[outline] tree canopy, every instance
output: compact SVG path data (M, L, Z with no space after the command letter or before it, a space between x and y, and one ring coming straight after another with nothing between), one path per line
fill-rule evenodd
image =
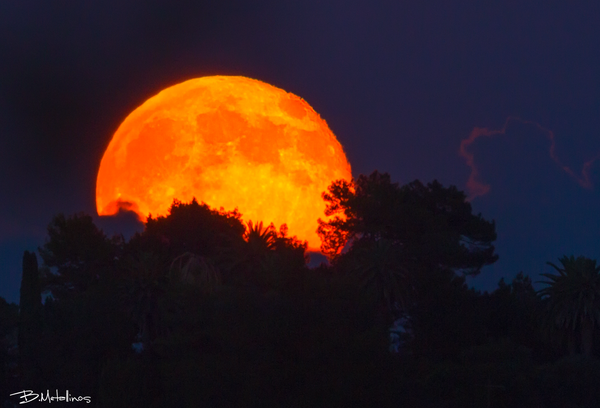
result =
M244 224L238 211L213 210L207 204L174 202L168 215L148 219L145 230L127 242L121 237L109 238L84 214L55 216L48 229L49 238L40 250L44 262L39 275L44 278L41 290L53 292L41 307L35 255L25 252L20 312L0 299L0 367L5 393L31 386L37 376L38 389L67 389L74 394L88 395L101 406L192 406L216 400L239 406L255 399L274 406L346 405L473 406L565 406L566 401L581 401L581 406L595 406L600 399L595 385L600 378L600 365L596 359L554 361L566 352L543 335L543 310L547 310L557 337L567 332L587 355L599 355L597 295L599 266L587 258L563 258L557 275L547 275L549 287L537 295L528 276L520 273L509 284L502 280L492 294L468 288L466 275L479 273L482 267L494 262L495 223L474 214L463 192L435 181L426 185L416 181L399 187L388 174L375 172L355 180L334 182L324 195L329 221L319 221L323 245L333 262L311 269L307 264L306 243L289 236L285 224L278 228L255 219ZM389 338L395 332L398 342Z
M185 203L175 200L170 208L168 215L155 218L149 217L143 234L146 238L158 240L167 247L171 259L186 252L190 252L200 255L215 258L223 248L229 247L242 240L245 228L241 219L241 215L237 210L231 211L218 210L212 209L204 203L199 203L194 199L189 203Z
M110 239L95 225L91 216L81 213L68 217L63 214L56 215L48 227L48 238L45 244L39 250L45 267L50 268L44 277L43 290L50 290L55 298L63 297L84 291L91 285L112 269L119 247L124 246L123 238L117 236Z
M334 217L328 221L319 220L318 232L322 240L322 251L334 260L346 245L353 246L359 241L385 238L398 244L402 249L402 256L407 263L427 264L473 275L478 274L483 266L493 263L498 259L492 242L496 239L495 222L483 219L481 215L473 215L471 206L464 193L453 186L445 188L437 181L424 185L417 180L402 186L391 182L390 174L375 172L368 176L362 175L351 181L339 180L333 183L322 196L327 203L325 214Z

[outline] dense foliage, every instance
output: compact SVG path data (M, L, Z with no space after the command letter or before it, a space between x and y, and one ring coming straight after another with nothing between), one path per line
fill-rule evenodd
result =
M24 253L20 309L0 299L0 358L2 399L19 389L68 390L73 395L90 395L95 406L117 407L248 406L373 406L456 407L475 406L532 407L598 406L600 398L595 385L600 378L597 335L598 268L592 259L563 257L557 275L547 275L546 288L536 294L529 277L520 272L509 284L501 280L496 291L483 293L467 288L466 276L495 261L495 224L473 214L463 193L435 182L426 186L417 181L404 186L392 183L388 174L374 173L349 182L335 181L324 196L330 221L321 221L320 232L332 262L309 269L306 243L288 235L287 227L242 221L240 213L211 209L206 204L174 202L168 217L149 218L144 231L127 240L106 236L86 214L57 215L49 225L47 241L39 251L44 264L38 268L36 254Z
M472 214L471 204L466 201L466 195L454 187L446 188L436 181L425 186L417 180L401 187L392 182L388 173L381 174L376 171L369 176L362 175L351 182L340 180L333 183L324 195L327 204L326 215L335 217L327 222L320 220L319 234L323 240L322 251L334 259L346 244L354 245L362 240L388 239L402 247L403 262L458 271L468 274L477 274L483 266L497 261L492 242L496 239L495 224Z

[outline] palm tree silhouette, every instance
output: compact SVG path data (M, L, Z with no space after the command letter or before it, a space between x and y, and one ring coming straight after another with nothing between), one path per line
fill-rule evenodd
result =
M569 351L572 355L575 351L575 336L579 331L580 337L580 351L586 356L591 356L593 348L593 341L594 327L600 323L600 266L596 267L596 261L582 256L577 258L564 256L560 260L561 268L550 262L546 263L557 270L559 274L541 274L550 281L540 281L548 286L537 292L546 303L550 325L566 333L569 340Z
M248 244L249 253L253 255L261 256L271 250L275 249L276 240L277 236L275 228L272 223L268 227L263 227L263 221L259 222L254 225L251 220L247 223L248 227L244 235L244 237Z
M169 273L171 279L176 281L194 285L199 287L204 293L212 293L221 282L221 278L220 273L211 260L205 257L189 252L185 252L174 259L170 266Z
M385 307L389 317L393 317L396 304L405 312L408 305L410 292L408 281L408 271L402 263L400 257L400 246L392 240L381 238L374 240L367 240L355 246L354 261L352 272L358 279L363 293L374 298L375 302Z
M241 260L245 266L246 271L249 275L248 278L256 283L260 286L268 285L268 281L270 280L269 271L265 269L265 265L268 265L268 258L274 251L276 247L277 235L275 228L272 224L264 228L262 221L254 224L250 220L247 225L247 229L244 236L246 242Z
M230 281L245 286L249 283L263 285L266 278L263 273L263 265L270 265L268 257L274 253L277 248L278 234L272 222L269 226L265 227L262 221L255 224L251 221L248 221L242 240L233 242L231 246L221 248L220 252L216 260L217 267L222 273L226 281Z

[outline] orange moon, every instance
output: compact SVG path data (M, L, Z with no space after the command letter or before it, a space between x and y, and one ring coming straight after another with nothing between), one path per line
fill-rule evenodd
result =
M194 198L214 208L239 209L244 220L271 222L278 226L286 222L290 234L307 241L310 249L318 250L321 242L316 232L318 218L325 219L325 204L321 195L335 179L351 179L351 170L341 145L323 119L302 98L260 81L239 76L212 76L193 79L167 88L149 99L127 116L114 135L102 158L96 185L96 206L99 215L113 215L122 207L134 210L144 222L150 213L153 217L166 215L175 198L186 203Z

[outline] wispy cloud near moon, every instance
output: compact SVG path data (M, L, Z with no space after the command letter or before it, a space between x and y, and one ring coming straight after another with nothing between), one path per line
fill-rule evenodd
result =
M591 181L589 172L594 162L600 158L600 153L596 154L593 158L583 163L581 174L578 174L569 167L563 164L558 158L555 151L555 136L553 132L537 123L532 121L523 120L517 117L508 117L501 129L492 129L475 127L467 138L461 141L459 155L465 159L467 165L471 170L469 178L467 182L467 189L469 196L468 200L470 201L477 197L487 194L490 190L491 186L482 181L480 176L478 167L475 163L475 155L469 150L469 146L475 142L479 137L491 137L499 135L505 135L508 127L514 122L533 127L545 135L550 142L549 151L550 158L582 187L588 189L593 189L593 182Z

